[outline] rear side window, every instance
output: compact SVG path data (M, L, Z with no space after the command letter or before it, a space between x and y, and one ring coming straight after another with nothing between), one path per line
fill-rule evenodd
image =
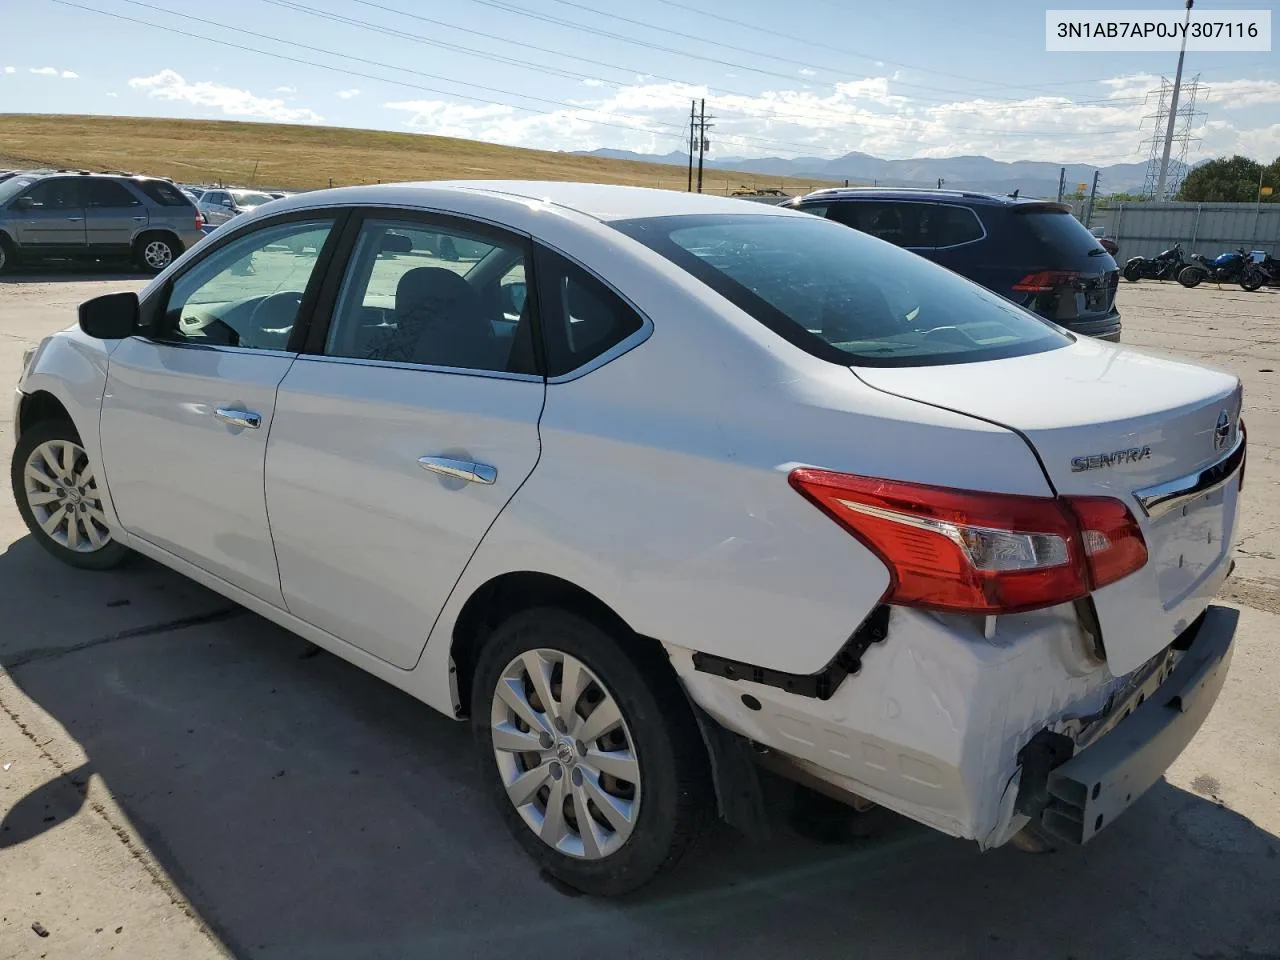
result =
M162 206L192 206L190 199L176 186L168 182L157 180L134 180L133 184L154 202Z
M88 208L106 209L113 208L124 208L142 205L140 201L126 188L116 181L101 179L86 179L81 186L84 206Z
M934 204L922 202L876 201L841 201L830 206L827 217L898 246L919 248L934 246L933 231L937 208Z
M815 218L768 215L680 216L615 222L610 225L658 252L788 341L818 357L847 366L918 366L972 362L1041 352L1067 345L1071 338L1028 311L970 281L919 256Z
M935 239L935 247L949 247L972 242L981 239L985 234L983 226L974 211L966 207L940 204L937 208L937 221Z
M548 377L554 377L569 373L589 363L641 329L644 324L640 316L600 281L575 264L544 248L539 248L536 255L538 289L541 298L544 338Z

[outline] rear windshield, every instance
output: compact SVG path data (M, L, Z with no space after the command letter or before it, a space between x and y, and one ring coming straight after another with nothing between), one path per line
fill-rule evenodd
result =
M133 184L154 202L163 206L193 206L191 199L177 186L168 182L159 180L138 180L134 179Z
M1052 252L1064 255L1088 254L1092 250L1103 250L1096 237L1078 220L1069 212L1045 209L1022 212L1014 211L1013 216L1015 223L1021 223L1045 252Z
M853 366L917 366L973 362L1042 352L1070 344L1071 338L1035 315L948 270L910 252L841 225L808 216L717 215L652 218L615 222L611 225L675 263L784 338L822 359Z

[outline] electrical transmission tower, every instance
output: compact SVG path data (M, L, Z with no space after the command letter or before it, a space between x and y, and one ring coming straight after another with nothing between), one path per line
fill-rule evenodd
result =
M1152 134L1140 144L1146 148L1148 158L1142 195L1145 200L1165 200L1176 195L1187 170L1187 159L1191 143L1198 142L1200 138L1191 135L1197 121L1207 115L1196 107L1197 99L1206 91L1197 74L1187 83L1183 83L1174 118L1171 156L1173 160L1169 165L1162 196L1157 196L1165 142L1169 125L1174 83L1162 76L1159 90L1148 93L1146 101L1149 105L1154 97L1156 104L1155 112L1144 117L1143 124L1152 121Z

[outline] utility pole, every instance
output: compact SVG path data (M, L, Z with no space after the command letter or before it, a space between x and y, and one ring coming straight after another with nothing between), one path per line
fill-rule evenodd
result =
M1057 202L1062 203L1065 193L1065 186L1066 182L1065 178L1066 174L1066 168L1062 167L1060 170L1060 177L1057 198Z
M1100 177L1100 170L1095 170L1092 185L1084 220L1084 225L1088 228L1091 224L1091 220Z
M1182 42L1178 60L1160 166L1154 199L1158 202L1165 200L1165 187L1177 115L1177 111L1190 18L1194 0L1185 0L1186 12Z
M711 145L706 135L710 126L707 122L708 119L705 112L705 98L701 98L700 103L700 115L698 121L699 132L698 143L698 163L697 192L702 193L703 184L704 155Z
M696 102L691 99L689 138L688 186L687 191L692 193L693 187L693 160L695 139L696 113Z

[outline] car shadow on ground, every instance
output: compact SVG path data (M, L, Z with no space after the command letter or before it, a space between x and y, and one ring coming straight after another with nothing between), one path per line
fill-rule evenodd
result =
M146 280L151 278L152 274L137 269L126 263L113 262L97 264L87 264L82 262L65 264L56 263L26 264L12 267L0 276L0 283L13 285L100 281Z
M0 605L7 625L0 660L21 690L82 746L88 760L0 812L0 848L21 843L73 815L90 777L100 777L169 878L237 957L250 958L499 957L524 956L768 957L1090 958L1191 957L1249 960L1280 956L1280 841L1214 801L1162 783L1089 847L1033 857L1005 849L986 854L890 815L866 839L825 844L798 835L790 823L789 792L771 781L769 804L777 835L769 842L746 843L725 827L713 830L679 871L631 897L606 902L573 895L545 882L506 832L480 782L468 729L306 642L146 561L103 575L61 568L26 536L0 553Z

